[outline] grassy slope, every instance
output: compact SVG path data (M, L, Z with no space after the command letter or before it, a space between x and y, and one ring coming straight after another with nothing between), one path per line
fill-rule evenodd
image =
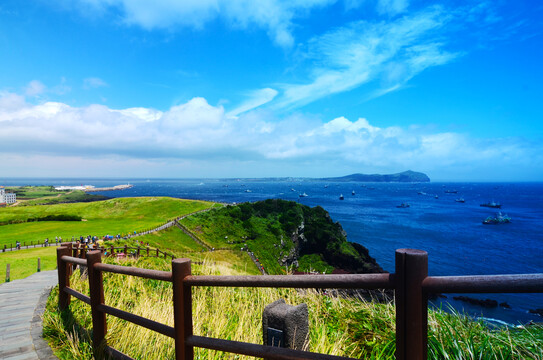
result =
M61 204L55 205L0 208L0 222L17 220L23 221L29 218L44 216L51 214L72 214L81 216L86 221L76 222L39 222L5 225L0 227L0 248L5 244L14 244L18 240L22 242L42 241L48 236L50 240L60 235L63 239L71 239L72 236L89 235L103 236L107 234L130 233L147 229L160 225L170 219L193 212L208 208L213 204L208 202L159 197L143 197L141 198L119 198L89 203Z
M0 283L4 282L6 278L6 265L10 263L10 276L11 280L22 279L36 272L37 270L37 259L40 258L42 271L53 270L56 268L56 247L39 248L10 252L0 252Z
M290 304L306 303L309 311L309 349L314 352L359 358L376 359L394 359L394 304L376 304L360 301L327 296L312 291L302 292L293 289L194 287L193 292L193 329L195 335L255 343L262 343L261 315L265 306L279 298L283 298ZM490 329L480 322L473 322L463 316L431 311L429 315L429 359L542 359L543 328L536 326L518 329ZM112 274L107 274L104 281L105 302L110 305L171 326L173 317L170 283ZM89 333L74 325L74 320L88 330L92 328L91 315L87 304L73 299L69 312L59 313L54 306L58 301L58 290L54 289L50 297L44 319L44 334L62 359L92 359ZM108 344L137 359L173 359L173 340L108 315ZM213 258L218 253L208 252L209 257L202 264L193 265L192 272L196 275L244 275L243 271L233 268L229 263ZM169 263L161 259L141 259L136 262L127 261L120 264L163 270L169 270ZM194 356L198 359L248 359L248 357L231 355L197 348ZM75 273L71 283L74 289L88 294L88 284Z

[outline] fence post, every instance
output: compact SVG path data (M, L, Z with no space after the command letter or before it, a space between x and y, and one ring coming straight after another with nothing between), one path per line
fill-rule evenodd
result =
M70 264L67 263L61 260L61 256L71 256L71 249L64 247L58 247L57 250L57 265L59 288L59 302L58 306L61 311L68 308L71 299L69 294L65 293L64 289L70 285Z
M41 260L39 257L37 260L37 272L41 272Z
M186 258L172 260L173 299L174 312L175 346L175 360L192 360L194 355L192 346L186 345L185 341L187 337L192 336L192 302L191 289L190 285L183 284L184 278L191 275L191 260Z
M149 247L147 247L147 257L149 257Z
M137 258L141 257L140 256L140 247L138 244L137 251Z
M396 360L403 360L416 359L427 360L427 342L428 312L427 308L428 304L427 297L422 290L422 281L427 277L428 271L428 257L427 252L421 250L411 249L398 249L396 252L395 296L396 308Z
M159 250L157 247L156 252L156 257L159 257Z
M10 265L8 262L6 270L6 277L5 282L7 282L5 283L10 282Z
M3 252L6 252L6 245L4 245Z
M98 309L99 305L104 304L103 277L101 271L95 270L94 265L97 263L101 263L101 251L97 250L88 252L87 257L87 269L89 281L90 301L92 315L93 331L93 349L96 359L102 358L101 353L99 350L107 332L106 314Z

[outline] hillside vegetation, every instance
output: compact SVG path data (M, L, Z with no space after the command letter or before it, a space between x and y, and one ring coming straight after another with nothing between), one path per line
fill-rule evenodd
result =
M359 300L326 295L313 291L298 291L294 289L203 287L194 287L192 298L194 335L262 344L262 313L265 306L281 297L294 306L306 302L309 312L309 334L305 347L313 352L367 359L394 359L395 345L394 321L395 312L393 303L377 304ZM440 311L429 311L429 359L542 359L543 329L539 326L514 329L490 329L485 323L472 321L468 318L458 314L450 314ZM172 326L173 316L171 283L114 274L104 274L105 304ZM51 292L44 317L44 335L60 359L92 359L91 331L92 323L89 305L73 298L69 310L62 312L57 311L58 293L57 287ZM136 359L174 359L174 345L171 339L109 315L107 341L109 345ZM246 275L244 271L234 267L217 252L206 252L202 263L192 264L193 275ZM104 262L161 270L171 270L171 264L163 259L116 260L108 257ZM195 348L195 359L252 359L248 357ZM88 281L75 271L71 279L71 287L88 295Z
M139 198L118 198L102 201L87 203L61 204L42 206L33 206L0 208L0 224L8 224L0 226L0 248L5 244L15 246L15 241L26 242L44 240L47 236L50 240L58 236L66 240L75 237L90 235L103 236L107 234L127 234L156 227L173 218L212 207L213 203L202 201L177 199L162 197L141 197ZM50 216L64 216L68 218L79 217L82 221L49 221L27 222L33 219L46 218Z
M319 206L312 208L295 202L276 199L268 200L223 207L182 219L181 223L196 234L212 248L230 248L243 249L255 253L268 273L275 274L285 273L287 269L302 271L314 271L330 273L336 268L355 273L383 272L375 260L369 256L368 250L359 244L351 243L346 240L346 235L339 223L332 220L326 210Z

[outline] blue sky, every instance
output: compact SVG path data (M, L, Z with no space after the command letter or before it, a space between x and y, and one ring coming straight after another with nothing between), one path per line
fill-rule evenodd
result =
M360 173L393 173L410 169L427 173L432 180L543 181L543 68L543 3L530 1L296 0L182 0L5 0L0 3L0 135L1 177L37 176L86 177L324 177Z

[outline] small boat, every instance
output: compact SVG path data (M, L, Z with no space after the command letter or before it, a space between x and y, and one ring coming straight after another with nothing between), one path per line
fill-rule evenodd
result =
M410 206L410 204L408 203L402 203L402 204L395 206L398 208L409 208Z
M299 194L299 197L307 197L308 195L304 192L303 194Z
M247 193L251 193L252 191L248 189L246 189L245 192Z
M502 205L499 203L497 203L493 201L492 202L481 204L479 205L482 207L497 208L501 208Z
M500 211L494 217L490 216L485 219L482 223L488 225L492 225L510 223L512 218L506 215L502 215Z
M290 191L294 192L296 190L293 188L291 188Z
M453 194L454 193L455 194L459 191L455 190L445 190L445 193L449 193Z
M422 191L419 191L418 194L421 195L428 195L424 192Z
M341 193L339 199L340 200L344 200L344 197Z
M434 199L438 199L439 198L438 195L433 196L436 198Z
M464 203L465 203L465 202L464 198L459 198L454 200L456 201L454 202Z
M328 185L324 185L324 188L328 188L330 186Z
M353 197L355 195L355 191L353 189L352 193Z

